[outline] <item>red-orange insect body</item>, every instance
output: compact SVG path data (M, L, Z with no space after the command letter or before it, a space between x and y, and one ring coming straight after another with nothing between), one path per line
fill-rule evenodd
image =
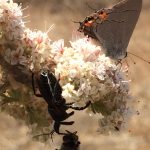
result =
M108 13L104 11L100 11L99 14L99 20L100 18L103 22L104 21L108 19Z
M88 21L84 23L85 26L90 27L92 26L94 22L93 21L93 20L89 21Z

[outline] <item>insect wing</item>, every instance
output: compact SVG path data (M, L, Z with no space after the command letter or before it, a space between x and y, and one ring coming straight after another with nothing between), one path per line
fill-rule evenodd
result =
M87 36L98 40L96 36L95 35L93 28L94 27L91 27L85 26L83 31L85 36Z
M93 28L93 31L98 40L103 48L106 52L106 55L109 56L114 59L121 59L125 57L126 55L126 50L130 39L140 14L142 5L142 0L123 0L115 5L110 9L108 9L108 19L103 21L102 23L98 23L96 28Z

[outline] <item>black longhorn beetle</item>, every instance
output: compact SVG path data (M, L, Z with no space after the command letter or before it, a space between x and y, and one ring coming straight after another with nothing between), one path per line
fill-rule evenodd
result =
M46 102L47 102L48 106L48 111L54 121L54 126L52 132L50 133L48 133L52 135L55 131L57 134L61 134L65 135L67 133L62 133L59 131L60 125L71 125L75 122L73 121L67 122L63 121L68 118L74 114L74 111L73 111L69 113L65 112L70 108L76 110L83 110L87 108L91 103L91 101L88 101L84 107L77 107L71 106L75 103L74 102L70 103L66 103L66 101L62 96L62 88L59 83L59 81L60 79L57 80L53 73L52 73L48 70L44 70L44 69L39 72L41 73L36 74L32 73L32 84L33 90L35 95L39 97L43 97ZM36 94L35 85L35 80L36 78L36 82L39 89L40 94Z

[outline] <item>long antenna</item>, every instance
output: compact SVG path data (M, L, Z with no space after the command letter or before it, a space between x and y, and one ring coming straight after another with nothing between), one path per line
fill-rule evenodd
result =
M133 63L133 64L137 64L136 63L132 58L131 56L128 56Z
M96 11L98 10L93 8L87 3L89 2L86 2L87 8L88 6L91 10Z
M146 60L143 58L137 55L130 52L127 52L130 54L140 59L149 64L150 64L150 61Z

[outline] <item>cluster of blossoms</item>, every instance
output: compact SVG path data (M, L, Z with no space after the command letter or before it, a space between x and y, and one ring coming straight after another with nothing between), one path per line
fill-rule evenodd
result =
M0 44L6 44L12 41L14 43L18 41L21 38L24 31L25 25L24 27L24 22L22 20L22 15L21 6L17 6L19 5L15 3L14 4L12 0L1 0L0 3L0 29L1 37Z
M23 52L22 52L20 47L21 43L21 41L25 27L24 23L22 20L22 15L21 6L19 6L11 0L1 0L0 3L0 35L1 33L0 40L0 45L2 49L2 46L4 50L3 52L1 48L1 55L4 55L6 60L12 64L16 64L15 61L15 56L16 58L18 53L19 55L18 54L19 59L21 57Z
M2 78L2 70L0 65L0 85L4 84L3 83Z
M123 70L110 59L103 54L100 47L93 45L91 39L83 38L85 39L80 39L74 42L71 42L71 48L63 47L63 40L58 41L57 45L60 45L59 54L57 49L54 53L54 48L52 53L56 54L54 58L56 63L55 71L55 75L60 75L60 82L62 86L63 90L62 96L68 101L72 101L76 102L76 105L81 105L87 101L91 101L92 103L90 111L92 111L95 113L100 113L104 116L100 120L101 130L107 132L113 129L114 131L117 127L119 130L121 126L124 121L125 117L127 114L127 110L126 103L129 98L128 94L129 90L128 81L125 81L125 75L127 75L127 69Z
M96 113L101 113L103 117L100 119L101 131L110 131L111 129L115 130L116 128L119 129L124 121L125 117L127 113L127 109L126 104L129 96L128 93L129 92L128 81L125 81L125 77L127 70L122 70L119 65L116 65L114 61L104 55L100 47L94 45L90 39L86 38L80 39L73 42L70 42L71 46L69 47L64 47L64 41L60 40L53 43L49 38L47 34L40 31L31 31L30 29L26 28L22 20L22 16L21 7L19 6L11 0L2 0L0 3L0 29L1 35L0 40L0 44L2 48L1 53L2 57L11 65L22 65L29 70L35 71L39 71L43 68L46 68L52 71L57 77L60 76L60 83L63 89L63 93L62 94L66 101L73 101L77 103L74 105L81 105L85 103L90 100L92 104L88 111Z
M50 52L51 48L50 44L50 40L47 34L40 31L31 31L30 29L26 28L24 23L23 20L21 6L20 6L16 3L15 2L14 4L12 0L4 0L0 1L0 34L1 32L0 41L0 46L4 48L1 49L1 55L3 55L5 60L12 65L16 65L19 64L23 65L32 70L33 69L39 70L41 68L45 65L47 65L51 63L50 61L52 60L49 52Z

